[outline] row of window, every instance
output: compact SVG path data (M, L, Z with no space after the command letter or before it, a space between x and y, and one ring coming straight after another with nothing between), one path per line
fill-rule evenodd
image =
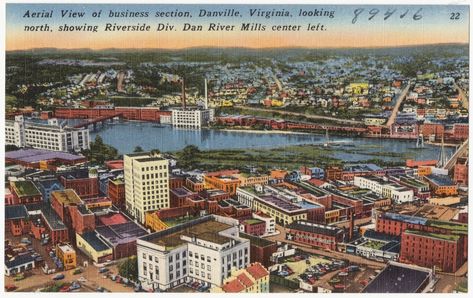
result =
M148 171L152 170L150 171L159 170L157 169L161 170L165 170L167 169L167 165L159 165L159 166L143 167L141 167L141 171Z

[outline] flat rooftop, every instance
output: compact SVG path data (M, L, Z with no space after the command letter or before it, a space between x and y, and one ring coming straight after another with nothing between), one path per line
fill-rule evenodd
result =
M56 160L54 159L64 160L70 162L74 162L85 161L85 157L81 155L78 155L64 152L44 150L40 149L21 149L19 150L6 152L5 157L6 159L18 161L28 163L37 163L41 161L48 160Z
M178 188L174 188L170 190L170 192L179 197L183 197L196 194L196 193L193 192L184 187L180 187Z
M382 168L374 164L348 164L344 166L344 171L357 172L361 172L378 171L382 170Z
M64 205L78 204L82 204L83 203L79 196L77 194L73 189L66 189L64 190L51 192L51 197L55 197L58 201Z
M309 232L314 233L331 236L334 236L343 231L342 229L337 227L333 226L318 224L313 223L305 221L295 221L288 225L287 226L288 229L293 229L301 231Z
M425 232L414 230L407 230L403 233L408 234L417 235L419 236L433 238L441 240L452 241L458 241L460 237L461 236L455 235L441 234L435 233Z
M449 176L443 175L437 175L433 174L425 177L427 179L440 186L450 186L455 185L455 184Z
M272 245L276 243L266 239L248 234L240 232L240 237L250 240L250 244L259 247L264 247Z
M19 197L40 196L41 194L40 192L32 181L13 181L11 182L10 182L13 189L17 196Z
M58 245L58 248L62 250L63 252L68 253L72 253L76 251L71 247L73 246L66 244L61 244L63 245Z
M81 236L89 245L93 247L94 250L98 251L102 251L109 250L110 248L108 245L99 238L97 236L95 233L96 232L86 232L81 235Z
M437 205L425 204L413 215L423 217L425 218L437 220L448 221L452 220L455 216L455 215L459 213L459 209L440 205Z
M429 278L429 272L393 264L389 264L381 273L362 290L362 293L417 293L422 291Z
M166 249L171 249L187 242L183 240L182 241L181 236L194 236L199 239L210 241L217 243L224 243L229 241L229 238L217 234L220 232L228 229L233 226L217 221L211 217L203 217L171 228L142 237L141 239L158 245L166 247Z
M273 195L265 195L260 197L259 196L259 200L274 206L286 212L288 212L303 211L304 209L298 205L295 204Z
M424 225L441 228L449 230L453 233L467 235L468 231L468 225L466 224L455 222L430 219L425 218L416 216L406 215L399 214L395 213L386 212L381 215L383 219L384 218L416 224Z
M26 205L13 205L9 206L5 206L5 220L22 219L26 219L28 216L28 212L25 206Z
M119 244L128 243L136 240L137 238L148 234L145 230L135 223L129 220L128 222L106 226L101 226L96 228L97 233L104 239L106 239L110 244L114 246Z

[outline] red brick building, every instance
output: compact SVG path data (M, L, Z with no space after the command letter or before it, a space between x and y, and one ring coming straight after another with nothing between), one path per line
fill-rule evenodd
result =
M334 226L324 225L317 224L305 221L296 221L286 226L286 239L292 241L319 247L335 251L337 247L337 243L344 241L344 230Z
M444 134L445 133L445 129L443 124L430 123L426 123L421 125L419 129L419 133L423 134L423 136L427 138L431 136L431 135L435 135L435 139L440 139Z
M468 185L468 163L466 158L459 158L456 163L454 167L454 174L453 179L455 183L464 185Z
M15 205L13 206L5 206L5 231L10 231L13 236L19 236L28 233L30 230L30 223L28 219L28 213L26 207L23 205Z
M188 199L193 199L197 197L199 193L193 192L184 187L180 187L178 188L174 188L170 190L170 206L171 208L176 207L180 207L187 206L188 204Z
M197 192L203 191L205 189L204 185L205 186L203 182L196 179L197 178L190 177L186 179L185 184L186 187L191 190Z
M83 205L79 205L75 206L69 206L69 210L71 218L72 229L73 229L75 233L84 234L82 233L95 230L96 225L95 224L95 215Z
M267 267L271 266L273 263L271 256L277 251L277 243L263 238L258 237L243 233L239 233L240 237L250 240L250 260L253 264L253 262L260 262L263 266Z
M246 219L241 222L241 231L247 234L253 235L256 236L261 236L265 234L266 228L266 224L264 221L257 219Z
M185 186L185 180L187 180L183 177L177 176L171 176L169 179L169 185L170 189L176 188L180 188Z
M68 118L66 119L75 118L94 118L112 116L119 114L122 114L123 118L130 120L137 120L159 122L161 115L171 115L171 111L160 111L160 109L156 107L117 107L108 109L103 108L99 109L95 108L84 109L62 108L56 109L55 113L55 117L60 118Z
M442 264L442 271L455 270L467 260L468 246L468 225L458 222L434 220L420 217L397 214L398 213L382 213L377 216L376 223L376 231L390 235L401 236L401 250L405 250L403 260L419 265L428 264L432 265ZM445 248L445 254L432 256L432 249L428 245L437 245L434 251ZM409 237L405 236L407 230Z
M468 139L469 135L469 126L470 125L466 124L457 123L453 125L453 138L457 140L464 140Z
M51 197L50 202L53 209L62 221L68 226L70 226L72 222L71 219L70 211L68 207L72 205L75 206L79 205L83 203L75 191L71 189L66 189L61 191L55 191L51 192Z
M411 230L407 230L402 234L401 243L400 261L406 263L411 263L420 266L430 268L434 266L439 270L446 272L456 272L466 260L464 256L462 241L460 236L454 235L448 235L423 232Z
M68 175L60 177L60 181L64 188L69 188L75 190L78 195L82 198L95 197L99 195L99 182L97 177L89 177L86 175L80 174L74 175L70 174Z
M112 202L112 204L122 209L125 205L125 184L123 180L121 179L109 179L108 184L108 196L109 198Z
M10 205L27 204L36 203L42 201L42 196L40 192L32 181L11 181L9 189L12 195L8 195L5 202L6 205Z

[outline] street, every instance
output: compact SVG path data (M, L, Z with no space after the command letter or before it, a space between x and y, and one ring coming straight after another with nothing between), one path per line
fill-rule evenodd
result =
M302 250L306 252L312 253L334 258L342 259L346 259L353 263L365 266L370 266L374 268L380 269L385 267L386 263L379 262L350 254L322 249L288 240L286 240L286 234L284 229L282 226L276 225L276 227L280 232L279 234L274 236L268 237L266 239L274 241L278 241L288 243L296 246Z
M403 101L407 95L411 86L409 83L402 91L398 97L397 95L397 101L394 107L390 116L390 117L385 125L385 126L389 128L394 123L397 116L397 114L401 105Z

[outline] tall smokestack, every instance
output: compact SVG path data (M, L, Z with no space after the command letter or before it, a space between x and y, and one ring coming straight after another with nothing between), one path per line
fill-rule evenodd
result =
M182 96L181 94L182 102L182 108L185 109L186 109L186 104L185 89L185 80L186 79L182 78Z
M207 109L208 109L208 93L207 84L207 80L205 77L205 86L204 91L205 95L204 100L204 108Z
M348 238L350 238L347 240L352 241L353 237L354 224L354 220L353 211L350 211L349 216L349 234Z

